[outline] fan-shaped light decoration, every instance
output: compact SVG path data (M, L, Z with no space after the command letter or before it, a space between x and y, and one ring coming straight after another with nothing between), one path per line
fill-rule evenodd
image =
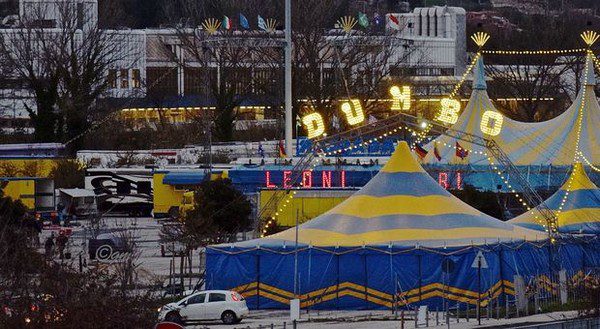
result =
M271 33L275 31L277 26L277 22L275 19L269 18L270 19L266 19L266 31Z
M587 30L589 31L585 31L580 35L583 40L588 46L589 47L591 47L600 37L595 31L591 31Z
M485 44L490 38L489 34L488 34L484 32L477 32L471 36L471 38L479 48L482 48Z
M347 33L348 33L354 28L357 23L357 19L351 16L342 16L337 22L338 25Z
M200 25L210 34L214 34L219 29L221 25L221 21L214 18L207 18L209 19L205 19L203 23Z

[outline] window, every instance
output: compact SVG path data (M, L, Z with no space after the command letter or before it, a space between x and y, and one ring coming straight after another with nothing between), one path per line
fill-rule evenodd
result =
M148 67L146 70L146 83L148 90L148 96L161 99L165 97L176 96L178 95L178 91L177 68L155 67Z
M187 305L196 304L204 303L205 297L206 294L202 293L204 294L200 294L190 297L187 301Z
M83 3L77 3L77 28L79 29L83 29L84 19L84 10Z
M140 70L138 69L133 69L132 72L132 87L136 89L139 89L141 86L141 77Z
M120 71L120 80L121 78L120 88L125 89L129 88L129 72L127 69L123 69L121 70Z
M217 302L226 301L226 295L222 293L211 293L209 297L209 301L207 302Z
M114 69L110 69L108 72L108 79L107 77L109 88L117 88L117 71Z

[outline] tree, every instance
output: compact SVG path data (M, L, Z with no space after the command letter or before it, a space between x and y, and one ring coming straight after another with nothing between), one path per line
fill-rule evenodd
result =
M109 84L106 74L109 68L128 55L128 47L122 47L128 35L117 31L100 29L95 19L94 7L71 0L65 1L36 2L27 7L18 27L0 30L0 55L3 73L8 74L23 82L26 88L32 93L35 100L35 107L30 107L25 104L35 131L35 140L40 142L61 141L75 138L90 127L97 100L106 92ZM73 151L80 148L80 140L75 140Z
M181 0L173 10L184 14L173 20L179 42L185 51L181 58L173 58L180 64L189 65L193 62L200 63L199 80L209 84L207 88L216 105L215 116L215 133L219 138L231 139L233 122L239 118L238 106L254 97L271 104L276 111L275 117L283 120L283 83L277 83L283 81L283 34L281 30L283 23L283 3L276 1L246 1L242 3L234 1L203 1ZM418 63L419 54L414 52L418 45L411 45L397 36L398 31L388 33L380 26L345 33L333 28L340 17L347 15L355 16L348 0L310 0L292 2L293 44L294 48L292 61L293 115L316 110L323 114L327 124L338 113L340 100L350 98L360 99L367 114L382 116L387 104L371 101L377 99L388 98L388 88L392 83L407 79L398 67L410 65L408 59ZM240 11L249 17L259 15L276 19L275 30L269 33L253 30L219 30L212 35L203 30L196 29L206 18L227 16L236 18ZM272 95L267 99L259 99L265 95ZM246 41L255 39L255 45ZM271 40L272 46L265 46Z
M103 328L127 327L142 328L152 327L156 320L156 308L160 302L152 294L152 290L131 289L132 279L136 279L136 260L135 245L130 245L133 251L132 256L121 264L87 268L85 272L77 271L73 260L62 260L58 262L52 259L45 259L38 253L32 236L37 230L36 226L37 220L27 215L25 207L19 202L3 196L0 189L0 292L0 304L2 308L0 315L0 323L3 328Z
M86 166L80 162L76 160L70 159L65 159L57 162L53 169L49 172L49 178L52 178L54 180L55 188L83 188L84 186L85 174Z
M250 32L242 34L232 30L219 30L213 35L209 32L194 28L202 24L207 12L206 6L216 5L221 8L235 8L229 0L218 4L209 2L183 1L177 11L184 11L183 18L178 18L174 31L178 44L183 50L180 56L172 52L171 59L185 70L186 74L191 75L199 83L186 91L186 95L194 95L207 98L215 108L211 113L214 124L214 133L217 140L228 141L233 139L234 124L241 116L239 107L246 102L259 101L279 107L282 101L277 92L281 83L282 53L281 42L277 42L277 33L260 33ZM165 44L173 43L166 37ZM187 24L181 24L184 19Z
M251 203L244 194L236 189L228 178L202 182L198 188L194 190L194 200L192 209L180 210L183 214L182 219L183 223L179 226L170 226L161 232L161 237L164 242L178 241L186 245L188 252L199 247L217 243L221 243L231 241L237 233L251 229L253 223L251 217Z
M511 98L520 100L509 102L495 102L499 109L513 119L530 122L548 120L561 113L566 104L570 104L580 87L580 77L583 67L584 58L582 54L566 55L545 54L541 55L505 56L486 55L485 54L486 72L491 79L488 90L492 98ZM484 49L508 49L523 50L568 49L583 48L579 34L593 22L598 22L597 18L565 10L555 15L535 14L527 15L507 10L502 13L516 26L512 32L503 34L491 32L495 26L467 26L467 34L480 30L489 31L492 37ZM539 101L543 98L551 98L551 101ZM475 46L469 42L470 47Z
M187 233L195 238L199 241L207 241L213 243L225 242L231 240L239 232L250 229L252 225L251 214L251 206L250 202L245 195L233 186L232 182L228 179L219 179L203 182L194 192L194 208L185 213L184 226Z

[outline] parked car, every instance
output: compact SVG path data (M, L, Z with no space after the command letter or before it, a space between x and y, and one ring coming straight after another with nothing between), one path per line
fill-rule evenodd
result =
M112 233L104 233L99 235L94 239L88 239L88 248L89 258L92 260L110 260L125 254L130 251L125 241L120 237Z
M167 321L187 325L209 320L220 320L226 324L232 324L239 323L249 312L245 299L238 293L234 291L216 290L209 290L195 293L176 302L165 305L158 309L159 315L158 314L159 321Z

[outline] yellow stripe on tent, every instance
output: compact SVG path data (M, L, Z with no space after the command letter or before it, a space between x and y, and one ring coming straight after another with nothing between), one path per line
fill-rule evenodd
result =
M336 214L353 216L363 218L368 218L391 215L419 215L430 216L446 214L465 214L481 216L481 212L462 203L450 196L434 195L421 196L397 195L377 197L366 195L355 195L351 198L330 210L329 214Z
M600 208L580 208L561 212L558 216L558 223L559 227L569 225L587 223L600 221Z
M387 243L390 241L414 240L417 235L421 241L433 240L447 241L447 246L454 246L453 241L456 240L456 244L460 245L464 245L464 240L488 238L492 242L496 239L507 239L519 237L529 241L534 241L547 238L543 232L539 232L514 228L514 230L491 229L487 228L469 227L465 228L441 229L433 229L429 230L423 229L398 229L378 231L355 234L346 234L330 231L315 229L303 229L299 231L299 242L316 246L355 246L358 244L366 244L364 245ZM285 231L277 234L277 238L285 240L293 239L295 233Z
M305 307L318 304L338 298L346 296L350 296L390 308L393 306L393 295L350 282L343 282L338 285L334 285L298 296L301 301L301 307ZM447 298L454 301L469 303L475 305L479 295L477 292L444 285L440 283L433 283L419 288L415 288L397 295L403 300L397 300L397 305L405 305L427 299L437 297ZM289 299L293 298L293 293L262 283L259 286L255 281L246 285L242 285L232 289L239 292L246 298L258 295L285 304L289 304ZM486 306L489 302L491 293L491 299L495 299L501 294L504 286L504 292L508 294L514 295L514 291L507 286L512 285L512 283L506 280L500 280L481 295L481 305ZM242 291L248 287L257 287L261 288L247 291ZM541 276L539 280L543 281L548 278Z

